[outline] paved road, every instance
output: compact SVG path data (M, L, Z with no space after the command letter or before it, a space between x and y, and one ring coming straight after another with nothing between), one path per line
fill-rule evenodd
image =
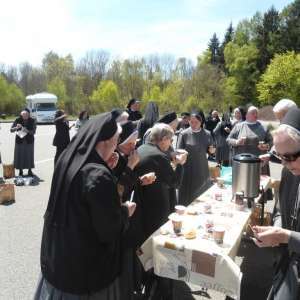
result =
M43 214L47 204L53 168L53 160L55 149L52 145L52 141L55 130L54 125L39 125L37 129L35 144L35 155L36 167L33 172L39 177L41 181L39 185L34 187L28 186L20 187L16 187L16 203L6 206L0 205L0 300L23 300L32 299L39 273L39 256L41 235L43 219ZM236 261L240 264L242 263L242 269L245 274L243 281L242 300L255 299L259 300L263 299L270 281L270 254L268 250L260 250L250 244L242 244L239 254ZM4 163L9 163L13 161L14 139L14 134L9 133L10 123L1 124L0 138L2 159ZM200 296L197 288L188 286L182 283L176 283L176 299L180 300L197 299L225 299L222 295L209 291L208 295ZM271 168L273 177L280 177L280 168L276 166ZM191 289L196 292L191 294Z

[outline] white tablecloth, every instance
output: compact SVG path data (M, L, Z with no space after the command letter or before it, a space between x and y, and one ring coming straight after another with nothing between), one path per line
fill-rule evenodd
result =
M173 232L172 225L170 221L165 224L150 237L141 247L143 254L139 257L145 269L147 270L153 267L155 274L160 276L187 282L206 288L215 290L227 295L235 299L239 299L242 274L239 267L233 260L238 250L243 232L248 222L251 215L251 210L245 207L243 211L240 211L235 208L235 204L231 201L232 197L231 185L221 189L214 184L212 187L199 197L186 209L191 212L197 212L197 215L193 215L185 214L183 224L182 232L189 232L191 228L196 229L197 235L195 239L186 239L184 235L176 236ZM212 235L206 232L205 225L208 219L212 220L215 225L220 225L225 227L226 231L223 244L219 245L213 240ZM266 190L269 186L271 181L269 177L265 176L261 178L261 183ZM204 203L210 203L212 207L212 214L204 213ZM215 200L215 194L222 193L222 201Z

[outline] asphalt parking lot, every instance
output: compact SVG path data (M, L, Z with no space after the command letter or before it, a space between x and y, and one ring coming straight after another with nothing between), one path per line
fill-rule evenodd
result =
M35 140L35 159L36 167L33 171L39 179L39 184L35 186L28 186L16 187L16 202L10 205L0 205L0 300L23 300L32 299L40 270L39 261L40 244L43 221L43 215L47 204L53 168L53 160L55 149L51 144L55 131L54 125L38 125ZM272 249L259 249L251 243L242 243L236 261L240 265L244 274L242 286L242 300L264 299L271 282L272 258ZM210 291L205 292L197 287L178 282L175 287L175 299L181 300L196 299L225 299L223 295ZM0 133L0 149L3 163L9 163L13 162L14 140L14 134L9 133L10 123L2 123ZM280 178L280 166L272 164L271 169L272 177Z

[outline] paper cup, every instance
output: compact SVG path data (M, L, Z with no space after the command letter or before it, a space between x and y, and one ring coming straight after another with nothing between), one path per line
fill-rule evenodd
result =
M212 212L212 208L211 204L207 203L205 203L204 206L204 213L211 213Z
M225 180L223 178L219 177L216 178L218 187L223 188L224 188Z
M177 205L176 207L175 205L175 210L178 215L183 215L185 213L186 207L181 205Z
M224 239L225 232L225 228L222 226L215 226L213 229L213 237L216 243L218 244L222 244Z
M183 222L181 217L180 216L180 215L175 214L171 214L169 217L170 221L171 220L173 227L174 232L175 234L179 234L181 233L182 225Z

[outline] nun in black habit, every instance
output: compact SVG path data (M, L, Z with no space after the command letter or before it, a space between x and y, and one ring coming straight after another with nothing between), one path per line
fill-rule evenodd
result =
M282 253L276 267L271 290L267 300L296 300L300 299L300 188L299 184L300 170L300 109L291 109L285 116L279 127L274 133L274 143L277 154L280 157L285 168L283 169L279 193L280 213L275 221L274 226L258 226L254 227L255 237L254 242L260 247L274 247Z
M112 154L116 147L119 134L119 128L111 113L105 113L95 117L80 130L67 149L62 154L56 165L53 176L49 200L45 215L41 249L41 269L42 273L34 299L70 299L121 300L118 280L121 270L121 243L122 237L128 225L128 218L134 213L135 203L126 203L121 205L117 190L115 177L106 162Z
M211 184L208 166L207 154L211 151L213 144L213 140L209 131L202 128L202 119L199 113L192 113L190 123L191 127L181 132L178 137L177 145L177 149L185 149L188 153L187 163L184 166L184 174L182 183L179 189L179 204L184 205L189 205L193 200L204 192Z
M54 160L54 164L56 163L59 157L64 150L68 145L70 142L70 136L69 131L71 128L67 119L66 120L67 115L65 114L63 110L57 110L55 114L55 118L54 123L56 128L56 132L53 140L53 144L56 148L56 152Z
M16 132L15 142L14 159L14 167L19 170L19 176L23 176L23 169L28 169L28 176L33 176L32 169L34 166L34 137L36 130L36 123L34 119L30 117L30 112L26 107L20 114L20 115L13 123L10 130L12 132Z
M134 191L138 185L145 185L152 184L155 180L155 174L146 174L139 177L135 171L135 167L139 160L139 155L135 149L138 133L134 125L131 121L129 121L122 125L122 133L120 134L119 141L116 152L117 152L119 157L118 162L113 171L118 180L118 191L122 202L126 202L134 195ZM129 227L124 236L124 248L122 258L123 271L120 279L120 283L122 295L122 300L130 300L134 299L134 291L137 295L141 290L141 279L142 267L136 255L136 251L141 242L139 238L141 235L140 216L137 212L130 218Z

